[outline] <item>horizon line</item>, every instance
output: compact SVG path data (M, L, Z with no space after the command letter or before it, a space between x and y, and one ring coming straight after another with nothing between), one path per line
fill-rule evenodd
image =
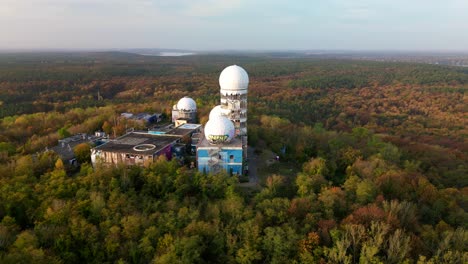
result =
M0 53L27 53L64 52L121 52L134 53L139 50L142 51L177 52L209 53L221 53L225 52L229 53L233 52L238 53L263 53L280 52L303 53L340 53L437 53L441 54L448 53L468 53L468 49L464 50L454 49L422 49L418 50L414 49L195 49L173 48L140 48L135 48L0 48ZM308 54L311 55L315 54Z

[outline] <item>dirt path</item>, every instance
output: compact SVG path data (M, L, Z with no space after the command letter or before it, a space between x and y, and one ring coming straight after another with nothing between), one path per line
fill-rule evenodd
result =
M254 149L253 147L248 147L248 160L249 178L249 182L241 183L239 183L239 186L244 187L258 187L259 180L258 179L258 168L260 160L257 154L255 154Z

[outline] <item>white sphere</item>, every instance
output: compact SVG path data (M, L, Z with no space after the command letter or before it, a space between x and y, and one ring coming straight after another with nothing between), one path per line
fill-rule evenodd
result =
M249 78L247 73L243 68L236 65L231 65L233 66L229 66L222 71L219 78L219 83L222 90L236 91L243 90L248 90Z
M223 116L217 116L210 120L206 123L204 131L205 133L205 137L210 143L215 144L219 144L226 143L230 142L233 138L235 134L235 128L233 122L227 118Z
M178 110L191 111L196 111L197 109L196 102L191 98L186 96L179 100L177 104L177 108Z
M229 110L227 109L222 108L222 106L221 105L217 105L211 110L209 114L209 118L210 120L220 116L227 116Z

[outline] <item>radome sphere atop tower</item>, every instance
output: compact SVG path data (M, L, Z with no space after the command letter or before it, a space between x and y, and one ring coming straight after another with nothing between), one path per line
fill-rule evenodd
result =
M249 78L247 73L243 68L236 65L232 65L227 67L221 72L219 79L219 83L221 88L221 90L236 91L243 90L248 90Z
M221 105L217 105L210 111L209 115L209 119L213 119L220 116L226 116L228 114L229 110L227 109L223 109Z
M177 109L179 110L192 111L196 111L197 109L196 102L191 98L186 96L184 97L178 101L177 105Z

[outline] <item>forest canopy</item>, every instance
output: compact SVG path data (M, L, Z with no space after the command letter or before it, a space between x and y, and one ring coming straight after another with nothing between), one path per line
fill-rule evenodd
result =
M467 105L468 71L462 68L421 64L322 59L269 58L254 56L192 56L171 58L116 53L0 54L0 263L367 263L468 263L467 203L468 185ZM92 167L89 163L89 144L78 145L73 149L82 166L72 169L54 153L45 150L57 144L57 140L70 135L102 130L114 137L122 135L128 127L142 128L139 124L120 118L122 112L160 112L169 117L172 105L185 95L196 99L200 123L205 123L212 107L218 104L218 75L224 67L231 64L242 65L250 74L248 122L249 144L259 157L277 154L281 160L268 165L259 164L259 185L247 187L227 174L203 174L176 162L161 158L149 167Z

